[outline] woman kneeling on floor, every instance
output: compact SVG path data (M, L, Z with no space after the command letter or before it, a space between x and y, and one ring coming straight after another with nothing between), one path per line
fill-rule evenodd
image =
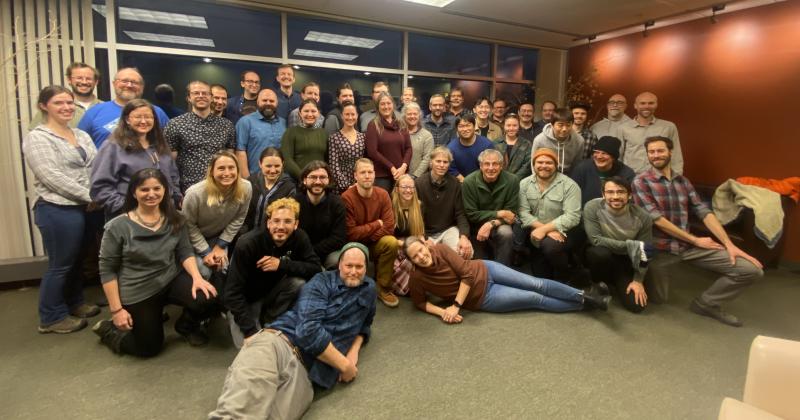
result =
M586 309L607 309L610 298L606 285L594 286L585 292L555 281L530 276L490 260L465 260L445 244L428 245L419 237L411 236L406 239L404 245L405 253L415 266L411 273L410 288L411 299L419 309L439 317L446 323L458 323L462 321L461 308L491 312L506 312L530 309L537 309L552 312L565 312ZM452 302L450 306L443 308L427 302L427 293Z
M175 324L176 331L195 345L208 341L198 321L204 319L217 292L213 286L201 277L183 218L174 208L170 198L169 184L163 173L157 169L148 168L136 172L131 178L123 208L123 213L107 223L100 251L100 275L113 319L98 322L92 329L114 352L152 358L160 352L164 341L162 314L164 306L170 303L182 306L185 310ZM180 270L176 260L180 262L184 270Z

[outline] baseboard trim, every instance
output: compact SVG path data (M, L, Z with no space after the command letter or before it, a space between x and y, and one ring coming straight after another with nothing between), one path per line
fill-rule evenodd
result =
M0 284L24 282L33 280L38 282L47 269L48 258L45 255L40 257L32 257L8 259L0 260Z

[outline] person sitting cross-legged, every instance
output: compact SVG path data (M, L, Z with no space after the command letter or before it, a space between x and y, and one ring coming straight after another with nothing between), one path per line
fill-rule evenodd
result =
M606 310L611 299L604 291L606 286L601 284L584 291L551 280L530 276L491 260L465 260L445 244L427 245L421 237L409 236L404 243L405 253L415 266L410 278L410 296L417 308L440 318L447 323L459 323L464 319L460 312L462 307L473 311L502 312L536 309L552 312L565 312L596 308ZM453 303L445 308L435 305L428 301L427 293Z
M312 402L314 395L312 383L324 389L332 388L338 382L351 382L359 375L358 363L361 347L369 341L375 310L376 291L374 281L365 275L369 252L364 245L350 242L342 248L337 271L327 271L316 274L302 289L296 304L272 323L249 338L229 368L216 409L209 414L208 419L296 419L301 417Z

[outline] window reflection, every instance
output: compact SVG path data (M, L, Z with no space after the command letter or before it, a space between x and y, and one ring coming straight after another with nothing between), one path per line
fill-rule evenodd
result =
M491 47L489 44L409 33L409 70L468 75L490 76Z
M502 46L498 46L497 60L497 72L496 77L506 79L529 80L536 80L536 73L538 57L538 51L534 49L530 49Z

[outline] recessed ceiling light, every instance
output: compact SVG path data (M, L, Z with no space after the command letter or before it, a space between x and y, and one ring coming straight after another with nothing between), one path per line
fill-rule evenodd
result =
M409 75L408 78L408 79L412 79L415 77L413 75Z
M314 31L309 31L303 40L308 41L317 42L362 48L372 49L381 44L383 40L336 34Z
M357 59L358 55L344 54L325 51L321 51L304 49L296 49L292 55L331 59L337 60L350 61Z
M363 74L369 76L371 73L372 72L366 71L364 72L363 73Z
M441 8L453 2L455 0L405 0L403 1L421 4Z
M211 63L213 59L206 57L201 60L206 63Z
M203 16L189 15L136 8L122 7L118 7L119 19L178 26L197 28L208 29L206 21ZM92 5L93 9L105 17L107 11L105 5Z
M294 65L292 66L295 70L299 70L301 67L298 65Z
M166 43L190 45L194 46L215 47L215 45L212 39L180 36L153 33L129 31L123 31L126 35L135 40Z

